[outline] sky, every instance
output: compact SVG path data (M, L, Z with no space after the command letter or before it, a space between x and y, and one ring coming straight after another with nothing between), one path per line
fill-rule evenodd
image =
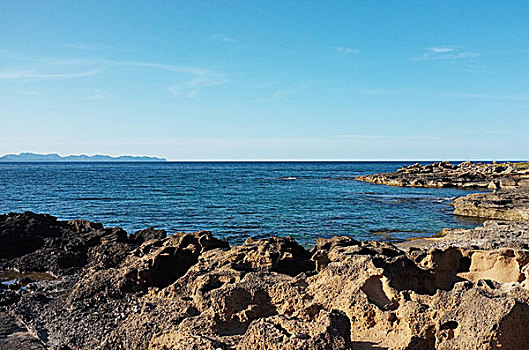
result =
M70 154L149 155L175 160L428 160L447 159L514 160L529 159L529 1L222 1L25 1L0 1L0 154L25 152Z

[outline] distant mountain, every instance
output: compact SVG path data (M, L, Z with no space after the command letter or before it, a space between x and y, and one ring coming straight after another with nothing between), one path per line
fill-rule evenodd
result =
M0 157L0 162L155 162L166 162L165 158L152 157L146 156L124 156L114 157L106 155L95 155L91 156L83 155L71 155L63 157L57 154L46 154L24 153L17 154L8 154Z

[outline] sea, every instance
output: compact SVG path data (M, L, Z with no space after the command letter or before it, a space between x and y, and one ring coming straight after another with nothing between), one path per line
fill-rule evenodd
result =
M394 171L413 162L136 162L8 163L0 163L0 213L31 211L50 214L62 220L83 219L102 223L107 227L120 226L130 233L149 227L164 229L169 233L207 230L233 244L239 244L249 237L258 239L273 236L290 236L309 248L318 238L345 235L360 240L383 240L395 242L412 237L432 236L444 228L472 228L481 224L480 220L455 216L451 204L453 199L476 191L446 188L404 188L370 184L354 180L360 175Z

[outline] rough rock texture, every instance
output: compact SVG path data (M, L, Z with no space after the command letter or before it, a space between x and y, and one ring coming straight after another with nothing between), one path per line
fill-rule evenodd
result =
M468 162L464 162L457 165L445 161L423 166L416 164L402 168L393 173L386 173L360 176L356 178L358 180L378 184L382 184L391 186L412 187L448 187L497 189L502 188L512 188L525 186L529 186L529 171L526 163L519 163L485 164Z
M26 266L53 270L57 278L30 282L25 278L0 291L0 349L42 348L63 349L428 349L521 349L529 347L529 275L529 249L524 244L498 249L494 246L439 245L429 248L399 247L383 242L359 242L346 236L319 240L310 252L289 238L249 239L242 245L230 247L207 232L183 233L166 237L152 232L126 237L117 230L86 222L61 222L49 216L26 213L0 216L0 237L8 243L0 260L3 269L22 269ZM53 263L37 263L43 256L50 257L70 250L71 240L85 256L81 263L60 266ZM26 251L18 247L19 237L39 237L39 242ZM504 239L525 239L527 228L520 228L520 235ZM474 234L478 243L483 232ZM444 237L462 235L454 231ZM503 230L508 235L516 230Z
M423 249L429 249L433 248L442 249L449 247L461 247L469 249L474 249L487 250L503 248L522 249L529 249L529 222L489 221L483 222L483 226L472 229L453 229L445 228L436 236L429 238L423 238L410 240L397 244L405 249L412 247L419 247Z
M477 193L458 198L454 200L454 214L468 216L480 217L494 219L518 221L529 221L529 187L520 187L522 188L499 190L489 193Z

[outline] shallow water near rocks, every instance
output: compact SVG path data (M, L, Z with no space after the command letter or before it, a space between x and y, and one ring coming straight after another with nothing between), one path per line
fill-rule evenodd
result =
M392 171L414 162L174 162L158 163L0 163L0 212L19 212L29 210L39 213L48 213L64 220L80 218L102 223L106 226L121 226L130 233L151 226L164 229L171 233L182 231L211 230L216 237L226 238L233 244L243 242L247 237L262 238L272 235L291 236L304 245L312 245L318 237L345 235L362 240L400 240L418 236L431 236L445 227L474 228L482 222L454 216L450 205L453 199L473 192L459 189L403 188L375 185L353 180L360 175Z

